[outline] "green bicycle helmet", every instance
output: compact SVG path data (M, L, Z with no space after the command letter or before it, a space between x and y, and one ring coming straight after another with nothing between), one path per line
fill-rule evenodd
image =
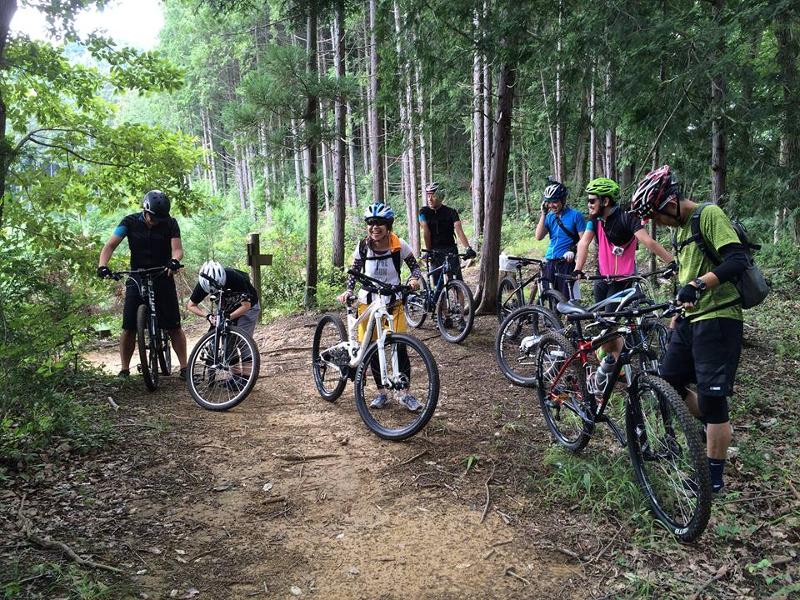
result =
M593 194L602 197L609 197L615 204L618 200L620 195L620 187L614 180L605 177L602 177L591 180L585 190L587 194Z

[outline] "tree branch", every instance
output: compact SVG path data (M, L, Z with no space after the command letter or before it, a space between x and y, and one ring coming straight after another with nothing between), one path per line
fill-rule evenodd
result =
M65 146L57 144L48 143L31 136L29 141L45 147L61 150L85 162L92 164L122 168L128 168L133 162L125 163L126 164L109 162L88 158Z

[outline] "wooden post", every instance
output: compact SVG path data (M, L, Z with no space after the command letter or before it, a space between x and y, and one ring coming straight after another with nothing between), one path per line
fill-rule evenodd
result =
M250 273L253 285L257 291L259 296L259 302L261 301L262 295L260 271L261 266L267 266L272 264L272 254L260 254L260 235L257 233L250 233L247 245L247 260L250 267ZM259 325L261 322L261 313L259 313Z

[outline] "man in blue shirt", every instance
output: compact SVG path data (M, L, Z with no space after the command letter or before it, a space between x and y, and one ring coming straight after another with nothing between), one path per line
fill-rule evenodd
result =
M548 184L544 191L540 217L535 232L536 240L542 240L548 234L550 239L545 256L546 262L542 268L542 278L568 298L570 282L556 274L571 274L574 269L577 244L586 226L583 214L566 205L568 190L563 184L548 177Z

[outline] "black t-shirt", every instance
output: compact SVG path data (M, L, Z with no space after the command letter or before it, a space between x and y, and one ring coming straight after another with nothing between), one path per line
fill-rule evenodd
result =
M602 225L607 239L616 246L624 246L630 242L636 232L643 228L641 221L635 214L621 210L619 207L615 207L605 220ZM590 228L596 232L598 225L598 219L593 219Z
M114 234L120 237L127 237L130 250L130 263L131 269L138 269L165 266L172 257L171 239L180 237L180 230L177 222L173 217L151 228L145 223L143 213L139 212L125 216L114 230Z
M225 288L231 292L225 294L226 300L231 302L230 306L224 306L226 311L231 311L236 309L242 301L249 301L254 307L258 302L258 296L256 290L245 273L234 269L225 268L226 277ZM208 295L198 283L193 290L189 300L196 304L200 304Z
M431 243L432 249L443 249L456 247L454 223L461 220L456 209L443 205L436 210L434 210L427 206L420 208L419 218L420 222L424 222L428 225L431 235Z

